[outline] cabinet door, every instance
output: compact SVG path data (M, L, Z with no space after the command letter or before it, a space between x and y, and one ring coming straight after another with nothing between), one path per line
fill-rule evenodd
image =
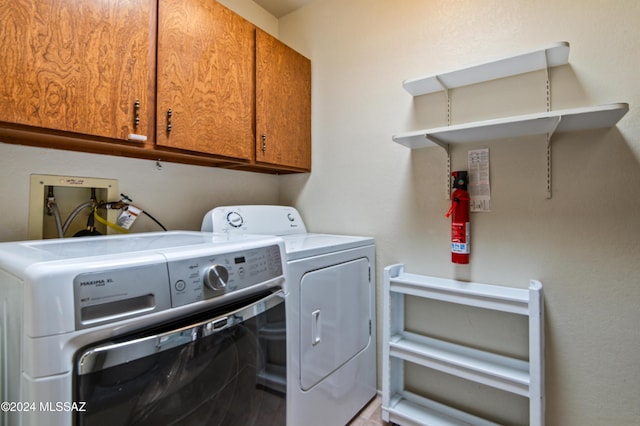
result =
M255 88L253 75L255 63L254 54L255 45L254 26L213 0L163 0L159 2L157 100L157 143L164 146L249 160L252 159L254 140L253 124L254 120Z
M309 170L311 166L311 64L309 60L270 35L258 29L256 33L256 161L260 162Z
M0 0L0 120L11 123L125 140L130 133L147 134L146 108L148 103L150 0ZM136 99L140 102L140 123L136 125Z

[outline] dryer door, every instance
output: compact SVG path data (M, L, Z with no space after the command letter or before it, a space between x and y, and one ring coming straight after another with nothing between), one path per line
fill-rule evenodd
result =
M371 301L373 291L369 276L369 262L367 258L362 258L310 272L303 276L300 286L300 363L302 371L300 371L301 389L307 390L314 386L366 348L370 341Z

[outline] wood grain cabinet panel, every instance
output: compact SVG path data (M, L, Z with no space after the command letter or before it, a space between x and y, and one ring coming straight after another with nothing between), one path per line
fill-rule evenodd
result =
M309 172L311 166L311 67L308 59L213 0L0 0L0 139L4 142L99 153L275 173Z
M310 60L263 31L256 29L256 162L290 167L306 170L311 169L311 65Z
M255 97L254 72L255 26L212 0L161 0L159 6L157 93L157 136L156 143L164 146L252 161L254 141L254 111Z
M150 0L0 0L0 121L17 124L117 139L125 139L133 133L146 135L148 130L147 112L148 108L150 11ZM141 107L136 111L136 100ZM138 111L139 123L135 120Z

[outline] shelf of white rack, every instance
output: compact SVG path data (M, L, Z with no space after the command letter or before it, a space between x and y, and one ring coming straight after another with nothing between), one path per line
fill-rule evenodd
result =
M402 393L394 394L391 399L390 407L386 412L394 423L402 425L413 425L417 424L421 425L438 426L464 425L487 426L497 426L498 424L450 407L420 396L411 392L403 391ZM383 417L385 413L383 410Z
M392 265L385 268L383 302L383 324L382 407L384 420L400 424L454 425L459 424L494 424L471 415L404 390L404 362L411 363L528 398L530 403L529 417L531 425L544 425L544 361L544 344L542 284L532 279L528 289L523 289L469 282L405 273L403 265ZM404 296L411 296L528 316L529 322L529 359L525 361L406 331L404 327Z

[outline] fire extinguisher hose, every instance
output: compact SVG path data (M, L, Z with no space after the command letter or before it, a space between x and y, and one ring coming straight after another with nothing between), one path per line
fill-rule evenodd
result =
M458 199L454 199L450 208L445 215L446 218L450 217L453 212L455 209L457 205L458 201Z

